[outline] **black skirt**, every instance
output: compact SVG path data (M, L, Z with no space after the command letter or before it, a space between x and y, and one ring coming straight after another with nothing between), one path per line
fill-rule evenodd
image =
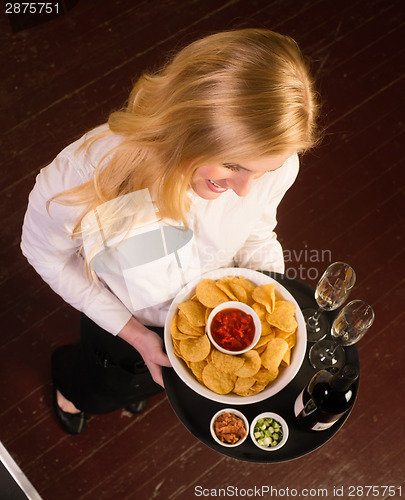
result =
M108 413L145 399L164 390L161 386L154 382L139 352L122 339L109 333L101 328L87 317L82 315L80 327L80 343L61 347L55 350L52 356L52 374L53 382L58 390L79 409L87 413L100 414ZM163 339L163 328L155 327L147 327L157 332Z

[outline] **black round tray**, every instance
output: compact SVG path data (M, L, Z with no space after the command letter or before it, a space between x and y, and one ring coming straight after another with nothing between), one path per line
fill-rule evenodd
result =
M306 354L302 365L296 376L282 391L268 399L253 404L239 405L234 407L244 413L250 424L254 417L260 413L267 411L276 412L285 419L289 427L289 436L285 445L277 451L265 451L260 449L251 441L250 436L240 446L232 448L223 447L215 442L211 435L209 427L212 416L218 411L229 406L225 404L212 401L196 393L185 384L172 368L163 368L163 374L166 392L169 400L176 414L188 430L203 443L218 452L233 458L245 461L264 463L281 462L297 458L306 454L320 447L333 437L349 416L350 412L341 417L331 428L323 431L305 431L297 427L294 414L294 405L295 399L316 372L308 361L308 350L314 344L308 344ZM316 307L314 296L314 288L296 279L291 279L276 273L266 273L283 285L295 298L301 309ZM347 362L359 365L359 360L356 346L345 347ZM332 312L326 314L330 322L336 314Z

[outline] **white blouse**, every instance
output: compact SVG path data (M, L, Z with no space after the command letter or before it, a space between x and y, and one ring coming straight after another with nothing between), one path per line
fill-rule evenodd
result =
M96 216L99 227L100 247L95 255L89 253L90 243L94 243L94 233L87 239L85 227L95 216L92 212L83 222L83 237L72 239L71 233L81 215L82 208L53 202L47 208L47 201L57 194L92 179L98 161L120 141L120 136L110 134L97 141L89 151L80 147L91 135L109 129L105 124L86 135L63 150L51 164L41 170L31 193L23 227L21 246L24 255L49 286L67 302L115 336L133 315L144 324L163 326L170 302L187 282L206 272L223 267L237 266L251 269L284 272L283 252L275 233L277 207L285 193L294 182L299 168L298 155L292 155L281 168L254 180L247 196L239 197L230 189L214 200L207 201L190 192L192 201L187 230L172 221L153 220L136 226L125 237L105 241L102 226L103 206L98 207ZM145 190L133 194L135 204L143 203L146 208L153 206L149 193ZM99 277L99 282L90 281L85 273L84 258L89 258L91 268Z

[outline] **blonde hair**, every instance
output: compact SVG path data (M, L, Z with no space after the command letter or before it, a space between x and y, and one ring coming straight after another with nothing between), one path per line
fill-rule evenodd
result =
M111 133L119 134L122 138L120 145L105 155L108 159L107 165L97 169L94 178L85 184L63 193L63 198L75 203L85 203L87 213L105 202L126 194L153 187L160 216L186 223L189 202L187 194L191 177L197 167L209 162L240 162L255 159L265 155L303 152L314 146L318 139L316 121L318 110L316 94L307 63L295 41L288 37L268 30L256 29L244 29L217 33L193 42L179 52L160 70L154 73L145 73L137 81L130 95L126 108L112 113L108 122ZM81 229L79 220L76 231Z

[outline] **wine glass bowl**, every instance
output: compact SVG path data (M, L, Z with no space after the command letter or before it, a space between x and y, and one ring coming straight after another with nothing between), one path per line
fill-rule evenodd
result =
M356 274L351 266L343 262L335 262L330 264L318 282L315 292L315 299L319 309L309 308L304 310L303 313L305 319L307 330L307 340L310 342L315 342L325 337L328 332L329 327L329 323L322 313L324 311L331 311L337 309L344 303L348 296L356 281Z
M319 341L311 347L309 355L310 362L315 369L319 369L338 368L344 365L346 358L345 352L342 346L348 346L358 342L363 337L374 322L375 315L371 306L367 303L361 300L353 300L344 307L339 313L333 322L331 329L331 334L332 340L324 339Z
M331 335L333 340L337 343L346 346L351 345L359 341L363 337L374 321L375 314L371 306L362 300L353 300L340 312L332 324Z

